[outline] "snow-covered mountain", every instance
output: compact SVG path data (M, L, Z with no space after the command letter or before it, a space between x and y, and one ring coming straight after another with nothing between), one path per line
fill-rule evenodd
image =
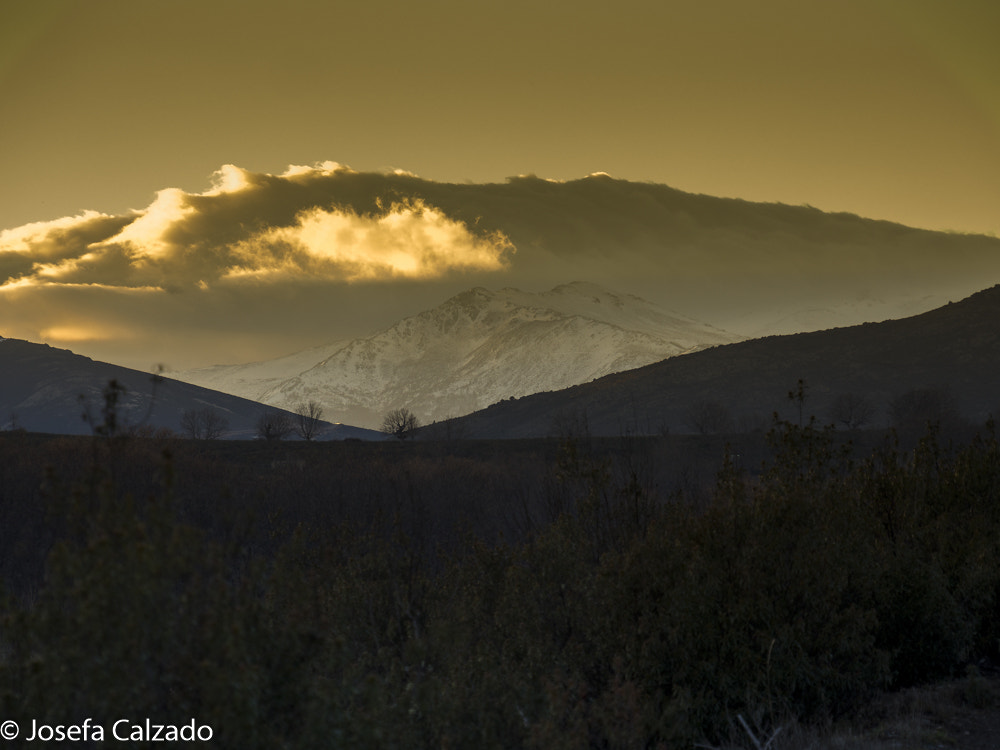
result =
M183 381L257 401L265 394L289 378L294 377L334 354L350 342L344 341L333 343L311 348L270 360L237 365L218 365L191 370L170 372L169 376Z
M615 293L590 283L576 282L538 294L507 288L496 292L478 287L455 296L439 306L403 320L371 337L312 349L267 362L215 367L172 373L173 377L288 409L313 399L323 405L325 418L371 427L379 425L385 412L395 407L409 407L424 423L468 413L504 399L576 385L615 372L636 368L666 358L742 338L661 308L635 296Z

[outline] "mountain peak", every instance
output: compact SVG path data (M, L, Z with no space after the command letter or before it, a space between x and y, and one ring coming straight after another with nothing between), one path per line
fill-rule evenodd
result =
M575 281L559 285L553 288L550 292L557 293L571 293L591 295L603 295L611 293L607 289L593 282L585 281Z
M576 281L560 285L552 289L550 294L555 295L573 296L584 298L596 304L611 303L621 307L623 303L623 296L596 283L585 281ZM639 297L634 297L634 299L642 301Z
M406 406L426 422L466 413L503 399L575 385L614 372L635 368L681 353L738 340L736 336L677 315L635 296L614 293L593 282L578 281L543 292L530 292L508 287L495 292L479 286L455 295L438 306L406 318L372 336L350 342L310 366L286 370L284 378L274 377L276 368L265 363L212 370L212 386L287 407L314 399L323 405L326 413L340 421L375 426L388 409ZM185 376L198 383L202 373L194 370ZM266 372L270 375L266 382L254 374Z

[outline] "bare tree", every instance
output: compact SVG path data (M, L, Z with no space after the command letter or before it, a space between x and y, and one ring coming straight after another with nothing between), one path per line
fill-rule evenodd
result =
M183 434L190 439L201 439L202 435L201 422L199 415L199 410L193 409L186 409L182 414L180 422L180 427Z
M830 408L829 417L849 430L859 429L870 423L876 412L875 406L865 396L854 393L843 393L836 398Z
M202 410L202 421L204 433L204 439L211 440L220 438L224 432L228 429L229 425L228 419L220 412L214 408L208 407Z
M298 435L305 440L312 440L318 437L322 432L322 417L323 409L316 401L311 400L307 403L300 403L295 411L297 416L295 428Z
M401 440L411 437L413 433L419 426L419 422L416 416L406 407L394 409L387 413L382 423L381 431L389 435L392 435Z
M293 430L293 424L289 415L285 412L274 410L267 410L261 414L256 424L257 438L269 441L277 441L286 438Z
M90 427L94 435L109 438L113 438L120 434L125 426L119 411L119 402L123 400L127 389L115 379L111 379L102 391L103 405L100 412L100 420L93 414L87 396L80 394L78 398L85 409L81 416Z
M200 409L189 409L184 411L181 418L181 430L189 439L204 439L209 440L218 439L228 428L228 421L217 409L210 407Z
M804 406L807 396L807 383L800 377L797 382L797 386L795 390L790 390L787 395L788 399L797 405L798 413L798 419L799 427L803 427Z

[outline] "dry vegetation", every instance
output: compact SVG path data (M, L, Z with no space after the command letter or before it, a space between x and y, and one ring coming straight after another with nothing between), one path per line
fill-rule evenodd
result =
M968 747L997 725L997 689L989 666L1000 661L1000 448L991 427L963 445L943 446L933 430L911 449L901 449L890 434L858 434L866 448L815 425L780 423L763 439L725 444L717 437L591 440L581 435L526 442L230 443L151 438L73 439L8 433L0 437L0 567L6 587L0 634L0 714L20 720L109 722L126 715L211 724L220 747L529 747L546 748L801 747L854 749Z

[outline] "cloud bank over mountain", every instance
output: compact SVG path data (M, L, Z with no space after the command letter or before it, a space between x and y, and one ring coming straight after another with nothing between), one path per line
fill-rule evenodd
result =
M307 187L311 181L334 174L341 168L333 163L311 168L291 167L283 176L255 175L228 164L216 173L212 189L195 195L174 188L161 190L150 206L129 216L110 216L89 211L78 216L33 224L0 233L0 258L7 276L3 286L90 285L168 290L250 279L257 281L315 280L335 282L382 281L404 278L436 278L457 270L501 270L511 246L502 234L476 235L464 225L418 199L406 199L377 207L377 212L361 214L350 206L318 205L302 194L300 206L280 202L282 188Z
M339 339L366 335L473 286L516 286L530 291L578 280L607 284L737 333L790 332L802 320L807 328L847 324L918 312L1000 280L1000 239L930 232L846 214L828 214L806 206L763 204L684 193L664 185L617 180L601 172L567 183L525 175L490 184L438 183L402 171L364 174L331 161L270 174L223 165L203 193L163 188L146 208L115 215L92 211L0 231L0 334L58 345L139 368L162 362L175 368L264 359Z
M493 273L505 269L515 248L503 234L471 228L417 197L403 197L377 202L362 212L349 205L334 204L316 185L346 168L330 162L310 167L291 167L282 175L256 174L227 164L214 175L211 189L192 194L175 188L160 190L149 207L116 217L94 211L0 231L0 301L7 335L69 343L128 340L131 347L155 332L164 315L183 326L183 317L203 328L232 329L249 304L267 309L285 328L296 311L279 309L295 298L311 297L357 283L425 282L476 273ZM308 321L300 319L293 326L309 329ZM176 335L164 329L160 336Z

